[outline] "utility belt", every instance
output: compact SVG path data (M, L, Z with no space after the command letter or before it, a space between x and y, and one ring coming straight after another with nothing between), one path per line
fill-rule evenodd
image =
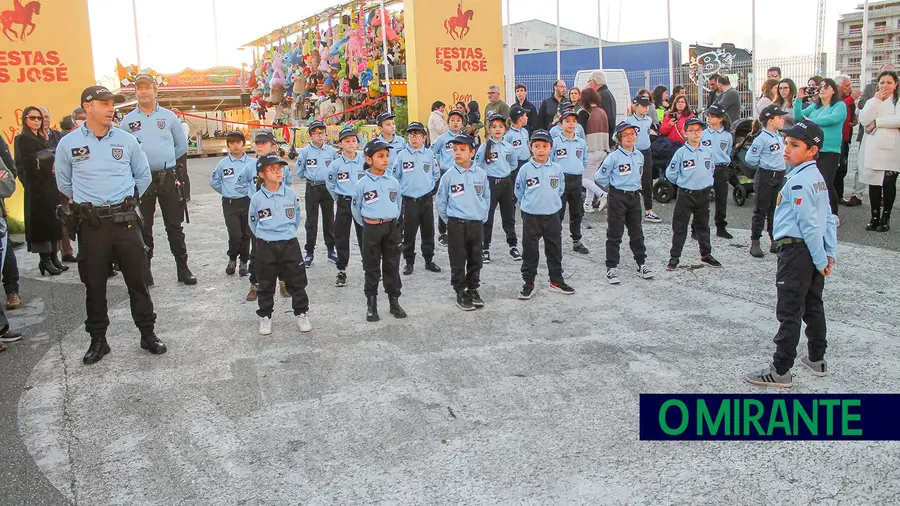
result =
M785 237L775 241L775 245L778 250L788 247L805 246L805 243L804 239L798 238L789 237Z
M175 168L165 169L151 172L152 182L160 186L165 184L166 180L171 178L174 182L177 178Z
M80 230L82 224L86 222L94 229L99 229L102 225L101 220L110 220L114 223L137 223L143 227L143 221L138 209L138 201L132 195L124 199L121 203L113 205L94 206L90 203L72 203L69 209L61 205L57 207L56 215L58 220L64 224L72 236Z
M229 198L223 197L222 199L223 203L232 204L240 204L249 203L250 199L249 197L233 198Z

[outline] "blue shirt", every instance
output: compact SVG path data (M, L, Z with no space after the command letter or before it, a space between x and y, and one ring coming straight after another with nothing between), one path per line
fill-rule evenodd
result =
M780 134L764 129L757 135L745 157L745 161L752 167L756 167L776 171L784 171L786 167L783 156L784 152L784 139Z
M686 143L676 151L666 171L666 178L678 187L690 190L702 190L712 186L715 167L712 161L710 149L701 147L696 148Z
M552 139L562 134L562 128L559 123L551 128L550 133ZM581 124L577 124L575 134L575 136L583 140L586 139L584 130Z
M437 208L441 217L445 222L450 218L486 222L490 200L490 192L486 172L477 165L473 164L468 170L455 165L441 177L436 199Z
M550 159L561 166L565 174L570 175L583 175L587 165L587 152L585 140L576 136L572 140L560 135L554 138L552 150Z
M248 179L247 170L247 165L251 163L251 158L245 154L240 158L235 158L230 154L218 162L212 174L210 181L210 186L218 193L226 198L233 199L244 198L248 196L249 190L249 185L252 179ZM253 163L253 171L255 175L255 163Z
M636 149L628 153L620 145L616 150L612 151L604 160L600 168L595 175L595 181L599 186L615 188L624 191L636 191L641 189L641 177L644 161L643 153Z
M450 141L460 134L455 134L451 131L447 131L436 139L431 148L435 156L436 161L441 173L442 174L455 164L453 153L453 145Z
M518 161L526 161L530 159L529 133L526 128L517 129L511 126L504 136L504 141L510 144L515 151Z
M398 180L401 186L401 193L403 197L420 198L434 191L437 182L440 178L440 172L437 168L434 155L432 151L424 147L414 150L410 145L406 145L397 155L391 172L394 178Z
M632 114L625 118L624 122L638 128L637 136L637 140L635 144L635 149L640 150L645 150L650 149L651 145L650 135L650 131L652 124L652 120L649 114L641 118L636 114Z
M157 171L174 168L177 159L187 153L188 141L180 122L173 112L158 105L150 115L145 114L139 107L127 114L121 122L120 127L135 136L140 142L147 157L151 171Z
M562 206L561 197L564 191L564 177L562 169L559 165L548 160L545 164L540 164L532 159L520 168L516 179L515 194L522 212L534 215L552 215L558 213Z
M266 241L296 240L301 218L299 198L294 190L283 184L274 193L263 185L251 198L248 219L251 230L256 238Z
M518 166L516 154L512 145L505 141L497 141L493 139L489 139L482 143L475 156L475 164L483 168L489 177L496 178L506 178L510 176L512 170ZM491 153L486 161L487 145L491 144Z
M723 128L718 130L708 127L704 130L701 142L701 146L705 149L711 150L712 158L714 165L727 164L731 162L731 158L733 147L733 137L731 133Z
M776 240L788 237L803 239L817 270L823 270L827 265L827 257L837 258L836 252L837 238L835 219L830 210L828 188L815 162L811 161L800 164L787 174L786 181L778 196L773 223L773 236Z
M59 191L77 203L90 203L96 206L120 204L127 196L135 196L135 186L139 198L151 184L151 176L148 162L141 145L133 135L112 127L104 138L99 139L85 125L63 137L58 144L55 155L55 177Z
M380 176L376 175L369 171L356 184L354 199L351 204L351 211L357 223L364 225L364 218L379 220L399 219L402 200L399 182L387 173Z
M363 167L365 161L365 157L361 152L357 152L355 158L351 160L342 152L330 166L330 170L326 184L327 189L334 199L337 195L351 197L355 195L355 185L365 174Z
M376 137L380 139L391 146L391 148L389 151L389 167L393 166L395 159L397 155L407 144L405 140L398 135L394 135L391 141L387 141L383 134Z
M337 156L337 152L333 147L326 143L320 148L310 143L299 151L299 156L296 165L297 173L297 177L308 181L319 182L323 182L327 181L328 176L331 164Z

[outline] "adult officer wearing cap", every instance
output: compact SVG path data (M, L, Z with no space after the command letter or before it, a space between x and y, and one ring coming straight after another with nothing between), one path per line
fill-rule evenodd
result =
M733 135L726 127L724 122L727 117L724 109L719 104L713 104L706 110L707 126L703 133L701 145L705 148L712 149L712 159L715 166L713 189L714 189L715 211L714 220L717 230L716 236L728 239L734 238L727 230L726 216L729 193L729 182L731 158L733 147Z
M355 221L363 227L363 262L365 273L364 293L367 299L367 321L374 322L380 320L377 309L377 296L378 280L382 278L385 291L388 295L391 314L398 318L406 318L406 313L399 304L402 284L399 269L401 230L399 220L402 201L399 182L388 173L390 146L379 139L374 139L365 146L365 168L369 171L357 182L351 207Z
M416 236L421 229L421 250L426 270L437 273L442 269L433 261L435 245L434 214L434 194L436 185L440 178L440 172L437 167L433 152L424 146L427 133L424 125L419 122L411 122L407 128L409 143L396 154L391 171L393 177L400 182L402 199L403 255L405 260L404 275L410 275L414 272Z
M786 167L784 157L784 140L778 131L784 126L784 116L789 114L774 104L768 106L761 111L759 121L763 127L762 131L757 135L745 157L745 162L752 167L758 167L754 179L755 206L751 224L751 239L750 254L758 259L763 257L760 241L764 226L768 222L767 229L771 240L770 253L775 253L776 247L774 243L773 232L775 201L778 193L783 185Z
M824 131L812 121L802 120L789 129L781 130L785 137L784 159L794 168L788 173L784 186L778 194L774 220L774 234L777 251L776 285L777 293L776 317L781 325L774 339L776 350L770 365L745 375L745 381L761 386L792 387L791 369L796 359L802 321L806 323L806 334L808 341L808 356L802 358L800 362L816 376L827 376L828 370L824 355L827 347L826 332L826 321L822 297L826 277L831 275L836 258L837 237L835 216L831 212L828 186L817 166L816 159L824 141Z
M176 170L178 159L187 154L187 138L176 115L171 111L160 106L157 101L158 91L155 79L145 73L135 79L135 93L139 106L125 116L120 126L138 139L149 162L152 175L152 183L146 193L141 197L140 210L144 219L143 238L147 248L147 259L145 277L148 285L154 285L150 262L154 255L153 227L157 202L160 207L171 252L175 259L177 270L177 280L187 285L197 284L197 279L188 267L188 255L182 223L185 217L183 198L188 199L183 172Z
M448 122L449 130L436 139L431 148L435 156L436 161L442 175L454 164L452 139L463 134L463 128L466 122L465 115L456 108L448 112ZM445 222L439 218L438 227L439 236L438 241L442 246L448 246L447 227Z
M355 192L355 184L366 174L363 169L364 161L364 156L357 152L359 145L359 136L351 126L346 126L339 132L339 143L342 150L340 154L331 165L326 185L337 205L334 229L337 258L336 266L338 271L335 282L336 287L346 286L347 277L346 270L349 262L350 246L350 228L355 223L351 209L351 202ZM354 227L360 251L362 247L362 226L357 223Z
M564 110L561 114L559 123L562 127L560 134L554 137L551 156L551 160L562 167L564 175L564 190L561 198L560 221L564 220L567 207L569 214L569 225L574 251L580 254L586 254L590 252L582 242L582 222L584 215L582 188L582 179L587 166L587 146L585 140L575 135L575 126L579 126L577 122L577 115L572 108Z
M223 213L228 234L228 242L227 255L229 260L225 270L227 275L233 275L240 259L239 275L244 276L248 274L248 266L250 246L253 237L248 222L250 200L248 188L250 182L247 178L246 169L251 160L244 151L245 137L241 131L232 131L226 135L226 145L230 153L218 162L210 178L210 186L222 196Z
M401 137L396 135L396 126L394 121L395 115L389 112L384 112L377 117L376 123L381 131L381 134L377 137L391 146L390 157L390 167L393 167L396 156L399 151L405 147L406 141Z
M322 213L322 221L323 237L328 253L328 260L337 263L337 256L335 252L333 227L334 223L334 201L327 189L326 184L331 164L337 156L335 149L326 142L326 127L324 123L317 120L309 125L308 130L310 137L310 143L300 150L296 166L298 178L306 179L305 203L306 209L306 240L304 261L307 267L312 266L318 230L318 221L320 208Z
M71 200L72 213L81 220L77 233L79 258L79 275L86 288L86 313L85 328L91 337L91 344L83 360L85 364L95 363L111 351L106 339L109 322L107 311L106 285L111 261L118 262L128 290L134 322L141 332L141 347L155 354L166 353L166 347L156 336L154 331L156 316L148 288L143 277L143 270L146 260L136 199L145 193L151 183L150 167L140 144L134 136L112 127L114 105L125 101L124 96L112 94L104 87L95 86L83 90L81 101L87 115L86 124L64 137L58 145L55 157L55 175L59 191Z

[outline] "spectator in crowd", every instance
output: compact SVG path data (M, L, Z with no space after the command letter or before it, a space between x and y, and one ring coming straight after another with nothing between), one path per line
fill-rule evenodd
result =
M560 79L554 83L554 90L553 95L542 102L538 112L537 127L539 129L549 130L553 125L553 120L558 112L560 103L565 97L567 87L565 81Z
M584 207L586 212L591 212L595 210L601 210L605 207L607 194L594 182L594 176L610 150L610 143L608 126L609 122L605 112L601 107L601 100L599 95L593 88L586 88L581 95L581 109L578 113L578 121L585 131L585 138L587 145L587 167L584 174L583 185L586 191L586 195Z
M778 85L778 94L774 102L778 107L788 113L788 114L784 116L785 128L789 128L794 125L793 112L793 102L797 94L797 88L794 82L790 78L785 78L780 81Z
M499 114L508 120L509 116L509 106L502 100L500 95L501 93L499 86L495 85L489 87L488 96L489 102L486 106L484 111L485 117L489 117L495 114Z
M669 96L668 90L665 86L659 85L654 88L651 97L651 102L653 103L657 116L656 124L659 125L670 105L668 100Z
M843 124L840 162L835 179L835 188L839 204L850 206L855 206L863 204L861 198L865 185L859 183L854 169L854 187L850 199L844 199L844 189L845 179L849 172L848 166L850 146L852 139L852 130L857 125L856 108L856 100L862 93L858 90L853 90L851 78L846 75L840 75L835 80L838 86L839 99L847 106L847 116Z
M60 129L64 136L68 133L78 128L73 117L70 115L63 117L60 121Z
M672 141L680 145L685 144L684 125L688 118L696 117L688 103L686 96L680 96L673 99L671 107L660 126L660 134L665 136Z
M782 78L782 72L780 67L775 66L771 67L767 71L767 79L773 79L779 82Z
M575 106L577 113L581 107L581 99L582 93L580 89L576 87L572 87L568 92L568 98L571 103Z
M804 89L804 94L802 102L804 108L810 104L810 102L814 100L816 93L812 93L820 87L823 79L821 76L812 76L808 81L807 85L808 89Z
M652 124L654 128L653 129L658 131L660 123L659 115L658 114L658 110L653 102L653 97L650 91L645 88L641 88L638 92L636 96L643 96L647 98L651 103L648 109L648 114L651 119ZM626 111L626 115L631 115L633 111L630 105Z
M838 199L834 184L840 161L843 125L847 115L847 109L844 103L839 99L838 88L834 80L830 79L823 79L819 88L819 93L806 108L802 108L802 100L806 91L801 89L794 103L794 116L795 122L805 118L821 127L824 133L823 146L818 155L817 165L828 187L831 211L835 216L838 227L841 221L837 218L838 210Z
M522 109L526 111L527 119L527 127L529 132L533 132L537 124L537 108L531 102L527 100L527 93L528 95L527 87L523 84L520 83L515 85L516 102Z
M711 105L715 103L718 97L718 80L720 76L717 74L713 74L708 77L708 89L710 90L707 99L706 104Z
M468 113L468 107L466 103L461 101L455 104L456 109L465 115Z
M86 113L82 107L76 107L73 111L71 115L77 126L80 127L83 125L86 120Z
M737 91L732 88L728 76L723 75L717 77L717 81L716 89L717 93L715 102L709 102L719 104L725 112L728 117L731 124L734 125L740 118L740 114L741 106L740 97Z
M608 88L605 73L601 70L596 70L590 75L587 86L597 91L601 99L601 106L607 114L609 125L609 132L614 132L617 119L616 108L617 106L615 98L612 93Z
M435 101L432 106L432 111L428 121L429 140L432 144L441 135L450 130L445 119L444 115L447 105L440 101Z
M465 130L468 135L473 137L476 143L476 146L480 146L481 140L480 135L481 131L484 127L481 114L479 111L480 106L477 101L470 101L466 107L466 123Z
M28 251L39 254L40 258L38 266L41 274L57 275L68 269L58 258L59 244L62 234L60 222L56 218L56 208L60 201L54 170L55 153L58 137L45 130L43 116L39 107L30 106L25 108L22 117L22 133L15 138L15 158L18 176L25 181L25 223Z
M680 85L676 85L673 89L673 97L682 96L682 95L686 95L686 91L685 87Z
M51 116L49 111L46 107L38 106L44 118L42 131L46 138L51 141L54 145L58 144L63 135L60 131L52 128L51 125Z
M858 161L859 181L868 184L871 207L871 221L865 228L869 231L887 232L890 228L890 216L896 196L896 185L900 164L900 159L897 155L897 148L900 143L900 116L897 111L898 99L898 75L890 70L880 72L878 79L878 91L866 103L859 115L859 123L865 132L860 149Z
M761 90L761 94L755 106L754 116L758 117L765 108L773 104L778 97L778 91L779 81L775 79L767 79L763 84Z

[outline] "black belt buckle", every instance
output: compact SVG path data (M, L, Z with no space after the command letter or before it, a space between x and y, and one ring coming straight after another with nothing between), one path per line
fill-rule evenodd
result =
M307 180L307 184L311 186L320 186L325 184L325 182L323 181L317 181Z

